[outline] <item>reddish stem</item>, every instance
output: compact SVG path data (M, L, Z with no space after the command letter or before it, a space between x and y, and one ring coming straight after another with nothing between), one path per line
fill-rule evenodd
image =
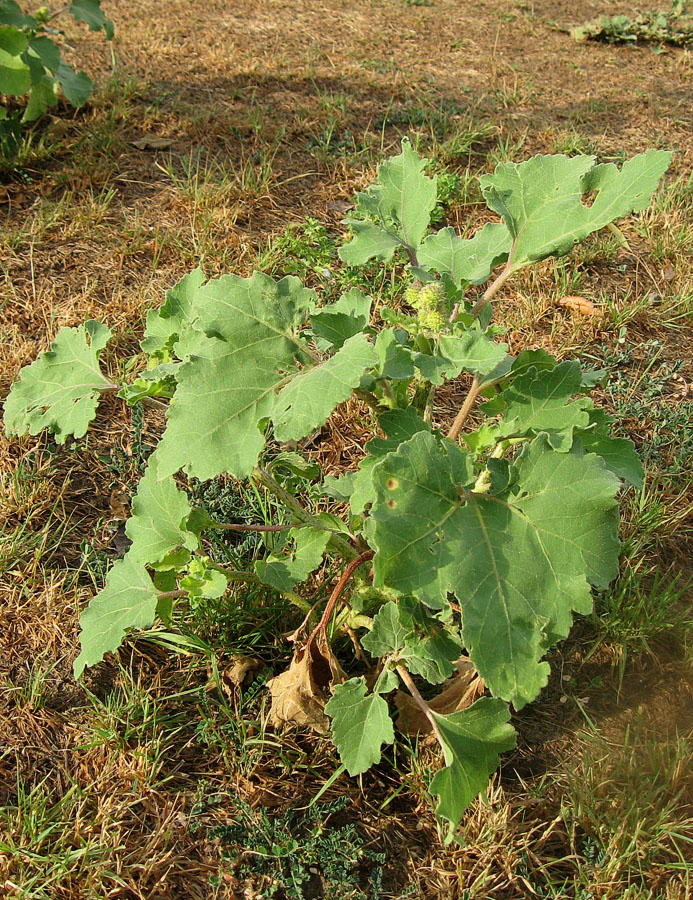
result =
M368 550L350 562L341 577L331 594L320 620L308 639L307 646L321 632L324 634L333 612L336 604L347 583L356 569L366 561L372 559L374 555L374 551Z

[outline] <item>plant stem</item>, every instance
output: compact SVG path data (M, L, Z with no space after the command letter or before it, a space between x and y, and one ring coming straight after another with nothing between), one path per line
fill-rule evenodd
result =
M513 243L510 251L508 259L503 269L497 277L486 290L482 296L472 308L470 313L472 318L476 318L482 310L504 283L513 273L513 261L518 239L516 238Z
M440 742L440 735L435 718L430 708L420 693L408 671L400 664L396 664L395 668L415 701L426 717L430 724L436 737Z
M183 598L188 596L188 592L183 590L173 590L165 592L159 593L157 596L157 601L162 601L162 600Z
M224 574L230 582L242 583L260 585L264 585L264 583L255 573L244 571L227 569L220 566L214 566ZM292 604L305 613L309 612L311 608L311 604L304 598L295 592L282 590L278 592L288 599Z
M307 643L311 642L319 632L325 633L327 625L330 620L336 604L347 583L356 569L364 562L371 559L374 555L374 551L370 550L358 556L349 563L332 592L320 620L309 638Z
M376 411L382 410L382 405L376 395L369 391L358 389L354 391L355 396L367 403L370 408Z
M474 377L468 393L449 431L448 436L449 440L457 440L464 424L480 392L481 388L477 375Z
M264 470L258 467L253 471L252 476L255 480L264 486L278 499L295 514L296 518L308 525L325 530L324 525L307 510L302 505L297 499L280 485ZM336 533L330 533L330 544L343 558L352 560L358 556L358 552L346 540Z

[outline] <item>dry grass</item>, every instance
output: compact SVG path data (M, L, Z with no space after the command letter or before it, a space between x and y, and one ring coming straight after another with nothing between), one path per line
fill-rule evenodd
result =
M693 375L692 334L693 267L691 53L571 44L562 28L618 11L616 2L436 2L423 7L396 0L345 6L340 0L234 4L135 0L105 5L116 25L115 71L101 38L76 29L68 53L102 85L90 106L41 122L0 191L6 214L0 233L3 287L0 305L0 395L63 326L101 318L116 332L106 362L114 373L137 348L146 310L160 304L165 290L203 259L207 274L248 273L263 259L277 276L295 265L289 242L272 251L289 226L313 216L339 243L344 206L406 134L467 186L447 214L449 223L472 230L489 219L473 180L500 160L545 152L595 152L605 160L660 145L675 148L674 166L654 207L622 225L627 246L600 235L564 264L544 263L508 284L497 307L513 350L539 345L557 354L610 359L632 387L601 398L625 417L623 426L643 451L671 432L642 493L624 499L625 552L618 605L600 597L594 620L580 623L552 657L553 679L539 703L515 717L521 740L487 793L466 815L458 848L443 850L424 788L438 757L427 744L411 755L406 748L358 783L341 776L320 799L350 798L338 821L356 823L362 848L383 854L382 861L353 862L364 878L381 869L380 898L683 900L693 891L692 658L682 621L689 601L692 439L681 424ZM45 438L0 441L0 894L53 900L270 897L271 877L250 874L237 846L226 859L224 843L210 829L237 821L242 805L278 820L286 809L307 805L337 768L331 744L296 733L280 738L264 730L263 679L243 696L218 693L203 658L173 655L142 640L76 684L70 671L77 647L78 617L116 548L120 512L111 497L131 495L139 470L130 413L112 397L87 442L58 454ZM220 667L250 632L258 636L269 669L287 652L277 636L291 626L290 614L251 597L241 625L211 616L199 628L215 645ZM309 450L328 472L354 467L368 432L369 411L354 401L338 411ZM555 306L565 294L579 294L605 308L601 317L581 317ZM450 421L466 388L462 379L437 397L437 421ZM139 150L131 143L152 133L171 142L164 150ZM148 414L141 441L155 444L161 417ZM387 297L393 285L383 280L373 291ZM312 879L309 896L323 896L320 880ZM324 283L308 264L310 286Z

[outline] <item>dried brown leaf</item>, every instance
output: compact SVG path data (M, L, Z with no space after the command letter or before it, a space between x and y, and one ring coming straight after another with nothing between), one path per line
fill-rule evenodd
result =
M462 657L456 662L457 673L445 682L440 693L427 702L430 709L439 714L445 715L468 708L485 690L484 682L478 675L471 661L466 657ZM397 723L399 730L410 735L431 733L432 727L424 713L409 694L403 691L398 691L395 696L395 703L399 712Z
M138 149L144 151L152 151L168 149L174 144L173 139L151 134L147 134L137 140L132 141L131 144Z
M268 722L275 727L291 724L309 727L323 735L329 730L329 721L324 712L324 707L328 700L330 687L345 680L345 675L326 640L320 634L304 647L296 650L289 669L267 682L272 699Z
M224 675L236 686L240 687L247 678L248 674L254 673L260 670L264 663L256 657L248 656L240 654L233 654L231 658L232 662L225 670Z
M588 316L593 316L600 315L602 311L598 306L589 299L577 296L566 296L556 300L556 305L569 310L575 312Z

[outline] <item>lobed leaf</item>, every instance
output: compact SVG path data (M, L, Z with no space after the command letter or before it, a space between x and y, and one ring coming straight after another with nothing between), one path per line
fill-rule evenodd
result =
M124 558L115 562L107 577L107 586L94 597L80 618L81 633L80 638L81 651L73 666L75 677L79 678L85 668L101 661L106 653L117 650L129 630L150 627L154 622L158 600L158 593L144 565L128 552Z
M30 90L31 83L30 69L20 56L12 53L0 46L0 85L4 94L14 96L21 96Z
M642 464L633 444L629 439L615 437L608 431L608 424L614 420L603 409L595 409L590 411L590 427L586 429L580 429L577 433L583 446L586 451L598 454L604 461L608 469L621 479L640 489L644 481L644 472Z
M672 153L665 151L649 150L623 163L620 171L612 164L594 166L594 156L536 156L522 163L507 163L498 165L493 175L483 175L480 181L481 189L488 206L502 217L514 241L512 260L513 270L552 255L567 254L576 243L615 220L644 209L648 204L671 160ZM582 200L589 192L597 192L590 206Z
M93 32L103 29L107 40L112 40L114 33L113 23L107 19L100 6L101 0L73 0L70 4L69 10L71 14L76 20L85 22Z
M410 672L421 676L431 684L438 684L452 675L455 662L463 651L459 637L442 628L439 622L427 615L419 616L415 624L407 613L407 607L411 605L411 598L403 598L399 603L389 602L383 605L374 618L371 631L362 638L362 645L371 655L379 657L390 655L396 661L403 662Z
M91 319L83 326L62 328L51 347L30 365L22 369L19 380L12 387L4 405L4 422L8 435L28 432L34 436L46 427L54 434L57 443L63 444L68 436L83 437L95 415L100 392L112 385L100 371L99 357L113 333L105 326Z
M255 466L265 442L259 423L270 416L275 404L275 391L282 381L298 373L297 360L306 363L311 359L297 333L315 296L291 276L275 282L266 275L256 273L251 277L226 276L209 282L197 290L195 300L199 329L207 336L189 350L190 358L182 364L177 376L178 386L168 412L167 428L157 451L162 476L184 468L189 475L205 480L224 472L246 478Z
M256 562L255 571L262 582L284 592L292 591L297 583L303 582L320 564L330 538L330 531L311 527L296 528L290 533L294 542L294 549L290 556L283 554L270 554L266 560Z
M417 253L419 264L425 268L443 275L448 274L457 285L480 284L486 281L498 264L506 261L512 244L512 238L505 223L487 223L470 239L460 238L452 227L443 228L433 235L429 235L422 243Z
M172 288L166 292L165 303L157 310L150 310L147 315L145 333L140 345L143 351L149 355L173 348L174 344L191 326L196 317L195 300L198 292L206 280L202 268L198 268L186 275Z
M436 204L437 194L436 179L428 177L423 173L428 160L420 158L405 138L400 155L387 160L379 166L377 180L365 193L358 193L354 212L343 221L350 226L354 236L351 241L339 249L339 256L347 265L360 266L375 257L389 262L398 246L416 251L429 225L431 212Z
M332 718L331 729L333 739L343 762L351 776L359 775L380 761L382 744L391 744L394 740L394 730L387 703L377 692L366 695L367 687L364 677L350 679L344 683L335 685L333 695L325 707L325 713Z
M272 408L271 413L276 438L283 442L300 439L324 424L337 406L350 398L366 370L376 364L377 358L375 349L363 332L349 338L333 356L324 362L302 372L294 378L281 390Z
M129 557L144 564L154 564L175 547L183 547L189 550L197 550L199 542L197 536L186 527L186 521L192 510L187 495L177 487L173 478L159 479L157 452L150 456L145 474L139 483L137 491L132 503L131 516L126 524L126 534L133 543L128 552Z
M550 369L538 370L532 367L514 379L502 394L502 400L505 404L504 416L498 433L503 437L545 433L552 448L561 451L569 450L573 442L573 433L576 428L585 428L589 423L589 411L592 407L591 399L584 397L571 401L571 397L580 392L582 384L582 373L579 364L574 361L566 361Z
M336 302L323 307L311 313L311 326L313 334L318 338L327 341L336 348L340 347L351 337L364 330L369 322L372 300L355 287L341 297Z
M446 844L451 842L465 810L476 796L486 789L490 776L498 768L500 754L514 748L516 740L515 730L509 723L509 712L504 702L484 696L464 710L446 715L432 713L436 723L436 735L443 749L446 766L435 774L429 786L430 792L438 797L436 814L447 822L444 838Z

